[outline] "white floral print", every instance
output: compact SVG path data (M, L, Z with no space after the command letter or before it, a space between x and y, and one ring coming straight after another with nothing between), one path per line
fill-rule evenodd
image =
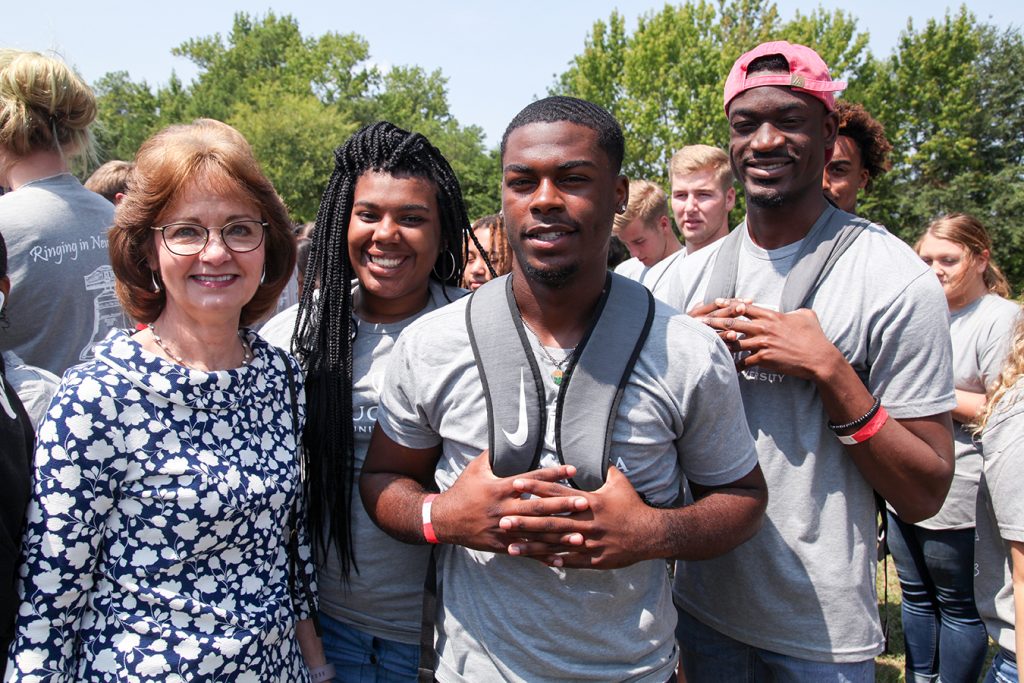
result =
M294 496L298 493L299 471L287 373L294 378L299 408L299 426L304 418L303 376L292 358L286 368L278 354L253 332L246 332L255 357L247 368L208 373L189 370L147 353L123 331L114 331L97 349L95 361L69 369L38 433L33 498L29 508L19 585L20 606L15 639L11 645L7 681L305 681L309 678L295 638L295 622L314 608L301 589L306 582L315 592L314 571L304 525L299 525L299 553L306 580L295 580L297 596L289 593L287 527Z

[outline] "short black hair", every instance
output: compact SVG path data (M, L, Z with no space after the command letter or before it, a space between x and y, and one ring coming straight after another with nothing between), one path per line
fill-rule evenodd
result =
M790 65L787 59L781 54L771 54L759 57L755 59L748 65L747 74L783 72L790 73Z
M607 155L616 173L620 172L625 153L625 142L621 127L615 118L603 108L586 100L565 96L552 96L533 102L520 111L509 124L502 137L500 150L503 160L508 139L514 130L533 123L551 123L565 121L594 130L598 136L598 145Z

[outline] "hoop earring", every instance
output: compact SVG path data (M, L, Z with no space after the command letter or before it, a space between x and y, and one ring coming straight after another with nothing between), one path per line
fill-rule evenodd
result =
M264 263L260 280L260 284L262 285L266 283L266 267L265 263Z
M444 276L437 272L437 265L436 261L432 270L433 274L442 282L446 282L455 275L457 268L454 254L451 250L446 248L444 254L446 253L451 262L451 267L448 275Z
M153 289L151 290L155 293L160 293L161 289L156 279L156 271L151 269L151 278Z

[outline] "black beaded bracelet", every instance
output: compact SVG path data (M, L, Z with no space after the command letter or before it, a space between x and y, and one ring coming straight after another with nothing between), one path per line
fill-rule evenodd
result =
M836 432L859 428L864 425L872 419L878 411L881 405L881 401L880 397L875 397L873 405L865 415L853 421L842 424L828 423L828 427L832 430Z

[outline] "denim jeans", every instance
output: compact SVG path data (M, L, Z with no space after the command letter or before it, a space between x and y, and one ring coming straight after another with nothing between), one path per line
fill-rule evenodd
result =
M984 680L984 683L1019 683L1019 677L1014 653L1004 648L1000 648Z
M327 661L335 665L338 683L413 683L417 682L420 646L377 638L321 612L319 616L322 630L322 641Z
M680 648L681 663L687 683L718 683L725 681L740 683L758 683L762 682L783 683L827 682L844 683L875 683L875 667L873 659L851 663L837 663L810 661L753 647L727 637L677 608L679 618L676 633Z
M951 530L930 530L904 522L888 512L889 526L888 544L898 573L902 594L902 620L906 653L906 678L909 683L926 683L941 680L945 683L976 682L981 672L987 649L987 633L976 609L973 590L974 550L975 529Z

